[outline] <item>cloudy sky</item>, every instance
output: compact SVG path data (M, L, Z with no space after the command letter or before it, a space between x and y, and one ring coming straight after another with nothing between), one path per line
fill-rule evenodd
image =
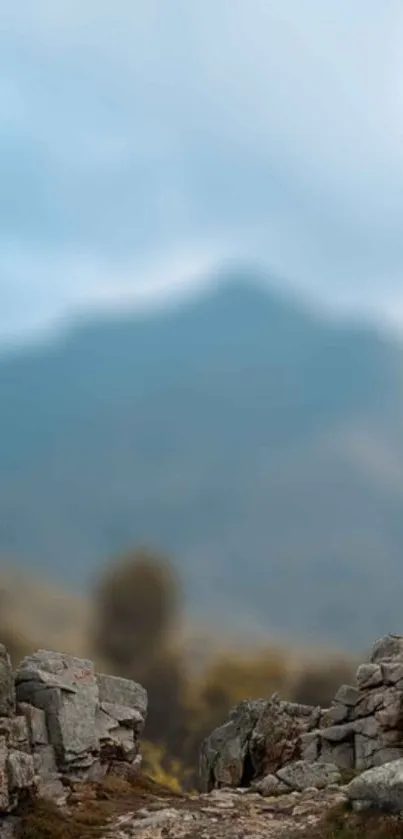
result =
M0 45L0 339L45 328L82 306L162 299L170 293L182 293L228 258L246 257L268 267L273 274L332 306L347 306L403 323L403 3L399 0L157 0L27 0L1 9Z

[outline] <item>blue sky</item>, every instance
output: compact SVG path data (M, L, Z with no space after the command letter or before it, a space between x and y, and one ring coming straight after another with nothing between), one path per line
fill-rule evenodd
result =
M24 335L47 328L80 308L162 300L203 280L223 259L240 257L255 260L292 285L332 307L346 307L403 325L403 4L398 0L145 0L25 0L0 12L0 339Z

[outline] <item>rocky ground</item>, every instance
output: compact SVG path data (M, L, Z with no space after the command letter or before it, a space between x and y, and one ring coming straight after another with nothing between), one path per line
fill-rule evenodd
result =
M222 790L200 795L179 795L149 782L141 781L130 783L113 779L102 784L81 786L73 791L64 812L43 803L27 813L22 828L22 839L92 839L97 836L106 839L278 839L290 839L316 827L328 811L344 806L346 796L340 786L320 791L314 788L275 797L264 797L258 793L242 790Z

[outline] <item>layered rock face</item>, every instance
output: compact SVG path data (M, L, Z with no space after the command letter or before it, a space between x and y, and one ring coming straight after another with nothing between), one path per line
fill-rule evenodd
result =
M139 684L124 679L96 674L92 662L57 653L40 651L25 659L14 676L6 649L0 646L0 814L11 812L24 794L30 790L41 796L62 802L69 782L80 780L98 780L110 771L127 777L140 769L139 739L144 725L147 709L147 693Z
M253 786L268 794L334 783L347 771L357 773L403 758L403 636L389 635L376 642L369 662L358 667L355 686L341 686L330 709L313 708L281 701L277 698L242 703L234 709L228 722L215 731L204 743L201 751L200 768L201 782L204 790L226 787Z

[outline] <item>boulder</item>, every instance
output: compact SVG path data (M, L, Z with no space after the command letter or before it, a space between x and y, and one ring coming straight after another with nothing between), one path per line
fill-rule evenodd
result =
M399 813L403 812L403 758L366 771L351 781L347 788L347 794L350 801L359 808L360 802L363 807L372 807L391 812Z

